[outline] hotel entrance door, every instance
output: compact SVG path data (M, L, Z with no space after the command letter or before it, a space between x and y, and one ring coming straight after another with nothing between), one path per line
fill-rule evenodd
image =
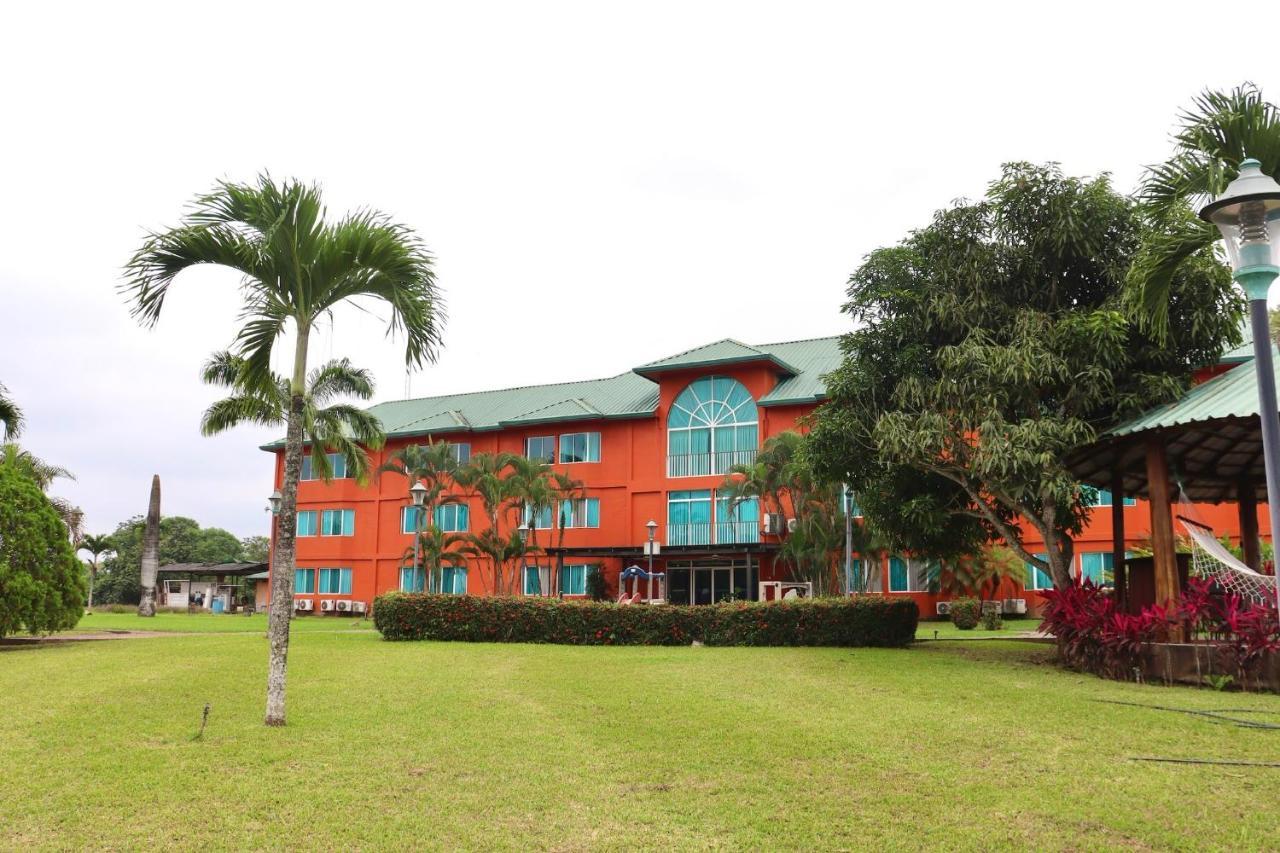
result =
M753 593L755 586L751 579L757 569L744 560L731 561L709 561L696 564L671 562L667 564L668 601L673 604L709 604L726 600L749 600L754 598Z

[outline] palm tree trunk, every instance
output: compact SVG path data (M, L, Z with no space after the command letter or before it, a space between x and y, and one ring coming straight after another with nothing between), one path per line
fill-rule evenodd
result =
M269 652L265 724L269 726L285 726L285 710L287 661L293 601L296 549L297 492L302 458L306 363L309 328L299 324L298 335L287 425L281 509L278 519L276 552L271 574L271 597L268 630Z
M87 609L91 610L93 606L94 587L96 579L96 573L97 569L95 564L91 569L90 585L89 585Z
M141 558L141 595L137 613L143 617L155 617L156 584L159 559L160 491L160 480L158 475L153 475L148 511L146 520Z

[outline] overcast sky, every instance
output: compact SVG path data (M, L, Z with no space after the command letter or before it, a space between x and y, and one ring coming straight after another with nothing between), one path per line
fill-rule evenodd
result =
M0 41L3 177L0 187L0 378L29 418L23 445L78 475L53 490L83 507L93 533L144 510L152 472L162 475L165 513L189 515L242 536L267 532L270 457L255 448L272 435L249 428L208 440L197 432L200 413L217 394L197 381L202 359L234 338L239 295L234 274L204 268L179 277L156 329L138 328L116 291L122 266L147 230L175 223L186 202L221 178L248 180L261 170L321 182L332 212L375 206L417 230L433 251L449 314L445 348L437 365L411 377L411 396L604 376L724 336L756 344L840 333L844 281L868 251L897 240L954 198L978 196L1005 160L1059 161L1074 175L1108 171L1129 192L1146 164L1163 158L1177 113L1199 89L1253 81L1280 98L1274 49L1235 57L1227 19L1190 3L921 4L553 3L223 4L22 4L7 8ZM346 356L377 372L379 400L405 396L404 349L371 320L347 311L312 346L315 357Z

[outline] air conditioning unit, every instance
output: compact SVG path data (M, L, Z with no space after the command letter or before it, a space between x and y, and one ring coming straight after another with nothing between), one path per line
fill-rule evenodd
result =
M996 601L983 601L981 604L981 611L983 614L990 613L996 613L998 614L1003 612L1003 603L1000 601Z
M367 605L365 601L351 601L351 612L362 614L366 613Z
M770 535L780 535L782 531L783 521L783 516L779 513L766 513L763 517L763 533Z
M299 611L312 611L314 607L314 601L311 599L295 599L294 601L295 609Z
M936 603L936 613L940 616L949 616L951 609L951 602L947 601L940 601Z
M798 520L794 518L790 518L786 520L786 527L788 532L795 532L798 526Z
M335 609L336 600L329 599L325 599L320 602L322 612L333 612Z
M350 612L351 608L351 604L350 600L337 600L336 609L339 612Z
M1003 601L1004 609L1004 613L1010 614L1023 615L1027 614L1027 603L1026 599L1006 599Z

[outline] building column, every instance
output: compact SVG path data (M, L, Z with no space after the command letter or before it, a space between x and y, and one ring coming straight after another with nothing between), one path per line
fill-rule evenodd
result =
M1166 448L1162 436L1157 435L1146 440L1146 462L1150 503L1155 595L1156 604L1175 607L1180 603L1180 593L1174 533L1172 523L1168 461ZM1170 641L1179 643L1182 638L1181 626L1175 626L1170 629Z
M1260 546L1256 491L1253 482L1244 477L1238 484L1237 499L1241 540L1245 563L1257 572L1261 565Z
M1126 542L1124 518L1123 476L1118 467L1112 473L1111 483L1112 503L1111 513L1112 527L1112 537L1113 575L1115 587L1115 597L1118 608L1127 613L1127 568L1124 564L1126 548Z

